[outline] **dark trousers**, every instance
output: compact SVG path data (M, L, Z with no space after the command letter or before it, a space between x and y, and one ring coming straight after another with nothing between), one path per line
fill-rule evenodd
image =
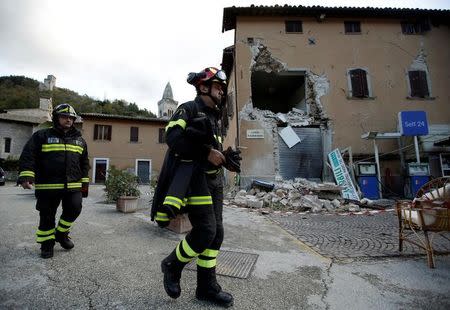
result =
M47 240L53 239L47 237L52 235L51 231L55 229L55 218L58 206L62 201L62 213L56 230L62 232L68 232L73 223L80 214L82 209L82 195L80 191L72 192L62 190L60 191L54 191L46 193L40 193L37 196L36 208L39 212L40 220L37 234L39 243L44 242L39 240L40 237Z
M203 185L212 199L213 205L189 205L185 207L193 229L186 235L185 240L192 249L194 251L199 254L197 263L200 264L203 262L210 260L215 260L217 254L208 254L208 251L213 250L219 251L224 238L223 218L222 214L223 210L223 177L221 173L213 176L202 175L204 181ZM197 186L202 184L202 182L197 182ZM212 263L211 268L215 266L215 263Z

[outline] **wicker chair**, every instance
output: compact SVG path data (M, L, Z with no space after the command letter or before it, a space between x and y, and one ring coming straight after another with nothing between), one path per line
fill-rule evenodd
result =
M435 267L433 247L432 240L435 234L439 234L446 239L450 241L444 234L450 231L450 177L442 177L432 180L421 187L413 201L398 201L396 207L399 223L399 251L403 251L403 241L409 242L425 250L427 254L428 265L431 269ZM424 232L422 237L420 232Z

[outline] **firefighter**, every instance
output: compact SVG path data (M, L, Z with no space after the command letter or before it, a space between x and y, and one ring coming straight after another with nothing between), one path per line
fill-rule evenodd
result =
M233 305L233 295L222 290L216 279L216 261L224 236L224 231L222 218L223 204L223 166L232 171L239 171L239 153L230 149L222 153L222 141L218 121L226 85L226 76L224 72L212 66L197 73L189 73L187 82L195 87L197 92L196 98L179 106L166 127L166 140L169 147L160 175L152 207L152 216L160 226L164 226L180 212L187 213L193 229L161 263L165 291L171 298L178 298L181 293L180 281L182 270L192 259L196 259L197 267L197 277L196 298L226 307Z
M36 240L41 246L41 258L52 258L55 241L59 243L64 249L69 250L73 248L74 244L68 235L74 222L81 212L82 206L82 197L87 197L89 181L88 175L89 165L86 141L81 137L81 133L74 126L74 122L77 117L75 110L68 104L61 104L54 108L52 115L53 127L40 130L34 133L23 149L19 162L19 177L17 183L26 189L32 189L34 184L36 200L36 207L40 217L39 224L36 234ZM58 206L62 201L62 214L55 229L55 218Z

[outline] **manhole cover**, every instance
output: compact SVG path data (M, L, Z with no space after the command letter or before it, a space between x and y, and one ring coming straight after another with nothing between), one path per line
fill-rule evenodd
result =
M216 273L221 275L244 279L248 278L258 257L258 254L254 254L221 250L220 251L217 260ZM192 270L196 270L196 260L192 260L186 267L187 269Z

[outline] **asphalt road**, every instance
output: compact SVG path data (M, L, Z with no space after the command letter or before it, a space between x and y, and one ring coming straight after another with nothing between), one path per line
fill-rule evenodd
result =
M39 257L39 247L35 242L35 235L38 219L33 193L8 183L0 189L0 309L212 309L211 305L195 300L196 275L193 270L185 270L181 281L182 295L176 300L170 299L163 290L160 262L184 236L160 229L148 219L149 209L144 209L129 215L117 212L114 205L103 203L103 192L101 186L91 186L90 197L84 200L83 211L70 233L76 247L68 252L56 245L53 259L44 260ZM225 230L224 250L256 254L258 258L250 276L246 279L218 276L220 285L235 296L235 309L450 309L450 257L446 255L436 256L436 269L428 269L425 256L385 257L352 257L335 261L320 255L271 220L257 213L242 209L227 207L224 212ZM149 196L143 196L142 203L146 201Z

